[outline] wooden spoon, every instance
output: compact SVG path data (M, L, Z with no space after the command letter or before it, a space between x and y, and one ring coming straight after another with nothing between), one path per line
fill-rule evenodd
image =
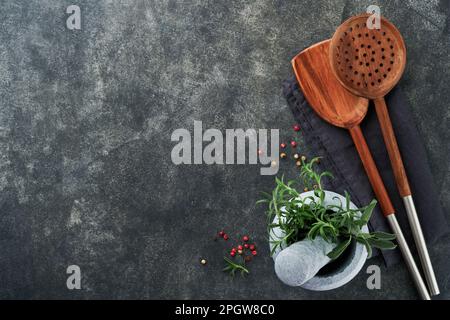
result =
M372 187L381 207L383 213L388 220L392 230L396 235L398 244L420 294L423 299L430 299L428 292L395 216L395 211L389 197L366 142L359 125L366 115L368 107L368 100L354 95L341 86L331 70L329 55L330 40L325 40L303 51L292 60L293 68L300 86L306 99L318 115L326 121L336 126L348 129L350 133L362 162Z
M374 100L375 108L391 163L399 192L403 199L409 221L428 285L433 296L439 294L439 289L415 207L410 187L387 108L384 97L399 81L404 71L406 63L406 49L402 36L396 27L385 18L381 18L381 29L369 29L366 24L370 14L363 14L351 18L346 21L338 28L333 37L330 46L330 59L333 72L341 84L348 90L356 95Z

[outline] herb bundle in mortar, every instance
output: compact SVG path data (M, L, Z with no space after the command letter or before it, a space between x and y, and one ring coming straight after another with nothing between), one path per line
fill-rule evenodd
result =
M307 163L302 161L300 181L292 180L285 183L283 178L276 178L276 186L271 195L265 192L265 198L257 202L269 205L267 212L269 235L274 228L280 228L284 236L280 239L271 237L272 248L271 255L281 246L286 247L307 237L312 240L319 236L329 243L336 243L337 245L332 251L327 254L330 259L337 259L349 246L353 240L364 244L370 257L373 248L386 249L393 249L397 246L393 242L395 235L383 232L363 232L362 227L367 224L377 203L374 199L367 206L357 209L351 209L350 204L350 195L345 191L346 204L328 205L324 204L325 192L322 187L322 179L325 177L334 178L330 172L319 173L314 170L314 166L320 159L315 158ZM300 193L294 188L301 182L308 188L314 190L314 196L299 198Z

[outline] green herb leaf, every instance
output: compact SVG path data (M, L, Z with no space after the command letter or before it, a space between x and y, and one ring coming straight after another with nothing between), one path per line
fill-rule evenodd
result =
M391 249L395 249L396 247L396 246L392 241L386 240L377 239L373 238L370 238L367 240L372 247L376 247L377 248L386 250Z
M375 207L377 203L377 201L373 199L369 205L365 207L364 211L360 219L360 226L366 225L369 221L371 217L373 210Z
M365 245L366 249L368 252L368 257L369 259L372 255L372 250L371 246L368 241L365 238L359 237L358 236L356 240L361 243Z
M226 265L223 269L224 272L230 272L228 273L232 276L234 276L236 271L238 271L240 272L242 276L244 276L249 273L248 269L247 269L244 264L245 263L241 264L236 263L225 257L224 258L225 263L226 261Z
M392 240L396 239L396 236L393 234L388 233L379 231L375 231L377 232L372 232L371 235L376 238L382 240Z
M343 241L336 246L331 252L327 254L328 257L333 260L337 259L345 250L350 244L352 240L352 239L351 235L347 240Z

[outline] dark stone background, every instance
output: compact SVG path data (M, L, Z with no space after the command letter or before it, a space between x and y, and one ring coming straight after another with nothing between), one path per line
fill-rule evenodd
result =
M232 1L228 0L208 1L68 1L1 1L0 25L0 298L127 298L334 299L403 299L418 298L403 264L382 271L382 290L367 291L365 269L350 283L335 291L316 293L284 286L275 276L267 247L264 209L254 206L260 192L272 188L274 177L261 177L257 166L175 166L170 159L172 131L179 127L192 129L194 120L202 120L205 128L280 128L286 141L291 135L292 116L281 94L281 81L291 75L290 59L302 48L329 37L342 20L365 9L369 4L380 4L383 13L397 25L403 34L409 50L407 71L400 84L410 100L418 128L424 139L442 205L448 215L450 204L449 136L450 28L450 9L448 1L317 1ZM259 246L259 256L251 266L251 275L245 279L232 279L221 272L224 243L212 241L215 232L224 227L232 237L250 232ZM430 248L442 291L441 298L450 298L450 240L448 236ZM66 30L66 6L76 3L82 9L82 31ZM66 267L71 264L80 265L82 273L82 291L69 291L66 287ZM280 171L294 177L293 164L288 161ZM199 265L200 256L209 260L206 268ZM301 145L302 152L309 156L307 146ZM375 258L367 264L381 264Z

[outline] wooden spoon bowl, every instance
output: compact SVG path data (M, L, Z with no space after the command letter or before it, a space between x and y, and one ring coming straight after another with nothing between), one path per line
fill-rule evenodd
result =
M381 29L369 29L367 26L367 19L371 16L368 14L363 14L351 18L345 21L337 30L332 39L330 47L330 59L333 71L335 75L342 85L356 95L374 99L384 97L399 81L404 71L406 63L406 48L402 36L396 27L386 19L381 17Z
M292 60L293 68L303 93L312 107L318 115L326 121L336 126L349 129L359 124L364 118L368 110L368 100L364 98L356 96L343 88L332 73L329 61L329 48L330 40L325 40L305 50Z

